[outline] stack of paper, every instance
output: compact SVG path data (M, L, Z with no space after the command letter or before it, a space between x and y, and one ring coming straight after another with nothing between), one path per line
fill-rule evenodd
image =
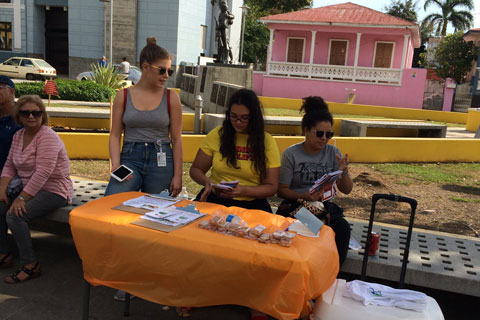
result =
M198 212L193 212L185 210L185 208L167 207L161 210L148 212L144 215L140 217L142 219L148 220L170 226L186 225L206 215Z
M322 201L327 201L334 198L338 193L336 185L336 180L340 177L343 172L340 170L339 170L323 175L320 179L316 180L313 186L309 190L310 194L317 193L315 192L323 191L321 198Z

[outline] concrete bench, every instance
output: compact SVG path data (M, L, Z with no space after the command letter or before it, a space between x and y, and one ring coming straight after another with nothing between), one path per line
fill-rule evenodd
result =
M480 297L480 239L418 229L414 229L410 245L409 260L407 267L405 282L413 285ZM403 250L407 235L407 228L403 227L379 223L374 223L372 230L380 235L380 244L376 256L368 258L367 276L375 278L399 282ZM350 249L347 258L340 271L361 275L363 256L363 249L356 251ZM351 226L353 237L364 247L368 228L368 221L347 218Z
M369 128L405 130L410 130L415 132L415 136L419 137L442 138L446 138L447 127L443 125L421 122L413 122L382 121L360 120L342 120L340 134L342 136L365 137L367 136L367 131Z
M46 219L64 223L68 223L70 211L81 205L95 199L103 197L107 184L106 182L92 181L88 180L76 179L72 179L74 189L72 203L69 205L58 209L51 213L45 217Z
M284 126L292 126L300 132L302 131L300 129L302 117L277 116L265 116L265 126L273 126L277 125ZM218 126L221 126L225 117L225 114L203 113L203 132L206 133L210 132L213 129Z

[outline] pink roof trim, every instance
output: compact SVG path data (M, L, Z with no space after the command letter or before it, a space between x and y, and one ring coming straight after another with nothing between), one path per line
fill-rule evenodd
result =
M362 6L348 2L341 4L308 9L280 14L263 17L259 20L266 22L287 21L295 23L296 22L333 23L350 24L380 25L403 26L415 26L416 23L399 18Z

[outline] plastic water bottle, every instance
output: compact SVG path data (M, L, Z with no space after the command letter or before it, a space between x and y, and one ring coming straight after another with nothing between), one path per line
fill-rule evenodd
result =
M177 195L177 198L181 200L187 200L189 199L188 192L186 187L182 187L182 191Z

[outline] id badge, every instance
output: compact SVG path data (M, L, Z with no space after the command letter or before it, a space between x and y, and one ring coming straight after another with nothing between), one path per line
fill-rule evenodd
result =
M166 153L161 151L160 151L158 152L157 153L157 166L160 167L166 167Z

